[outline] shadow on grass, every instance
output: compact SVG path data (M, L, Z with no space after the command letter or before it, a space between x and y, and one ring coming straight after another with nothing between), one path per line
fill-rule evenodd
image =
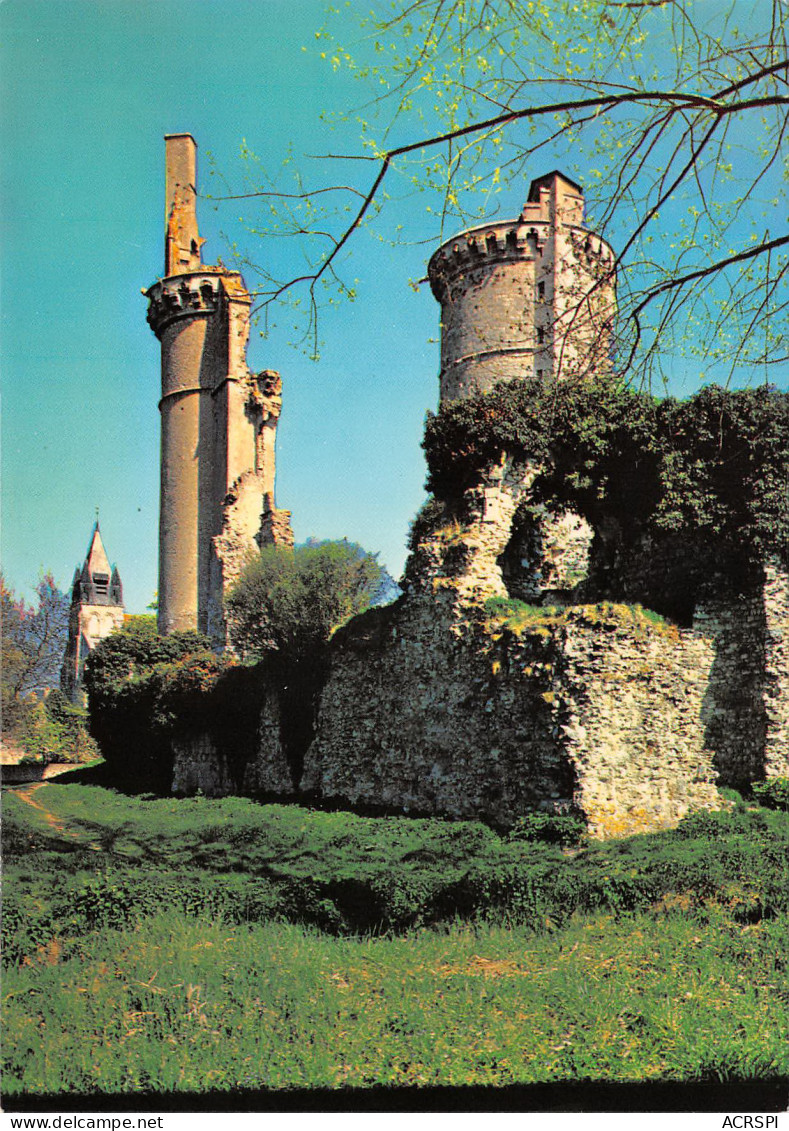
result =
M56 777L45 779L50 783L62 785L67 784L96 785L112 789L112 780L110 770L104 761L82 766L76 766L72 769L59 773Z
M753 1081L615 1083L592 1081L572 1081L498 1087L373 1087L367 1088L210 1091L198 1093L49 1094L6 1097L3 1101L4 1112L256 1112L548 1112L742 1112L778 1113L786 1110L789 1097L789 1079L771 1078Z

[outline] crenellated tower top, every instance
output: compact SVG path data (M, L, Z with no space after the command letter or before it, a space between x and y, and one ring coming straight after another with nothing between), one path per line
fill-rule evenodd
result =
M441 306L441 400L453 400L490 387L497 381L533 376L564 378L593 376L609 365L612 320L615 308L614 254L608 243L585 226L583 189L557 170L533 181L519 217L471 228L443 244L429 260L428 275L433 294Z

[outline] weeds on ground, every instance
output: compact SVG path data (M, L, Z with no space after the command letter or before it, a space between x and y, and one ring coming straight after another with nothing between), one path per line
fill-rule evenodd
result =
M197 922L171 911L124 930L98 932L79 941L67 955L51 946L35 961L6 976L6 1044L4 1076L8 1093L238 1090L242 1088L455 1084L496 1085L582 1078L618 1080L759 1078L789 1071L789 1022L779 996L782 974L776 963L788 943L786 917L754 927L733 926L722 920L705 930L686 915L578 918L558 933L538 935L515 928L457 925L386 939L342 940L289 924L248 925Z
M694 814L672 832L572 847L498 835L479 823L361 817L237 799L134 799L94 787L44 784L30 794L8 793L5 808L5 1092L130 1092L388 1084L498 1084L586 1078L618 1080L759 1078L788 1071L786 960L789 824L784 813L737 802L726 812Z
M335 934L395 932L463 917L522 924L539 930L546 919L560 925L576 912L645 910L669 895L681 895L693 905L720 903L744 922L768 918L787 908L789 824L783 812L745 807L690 816L674 831L570 848L521 837L534 831L517 826L508 839L479 823L360 817L349 813L312 811L293 805L258 805L243 798L139 801L95 787L42 785L35 795L39 810L10 794L3 819L6 849L5 956L16 961L30 939L51 932L67 934L172 908L200 916L222 915L231 922L283 920L316 926ZM572 833L553 820L548 832L560 842Z
M774 777L762 782L754 783L753 788L754 794L760 804L785 811L789 810L789 778L783 777Z

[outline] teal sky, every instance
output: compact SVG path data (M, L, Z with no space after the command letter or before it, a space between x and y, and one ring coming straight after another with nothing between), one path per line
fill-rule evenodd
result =
M120 569L129 610L144 611L157 585L159 348L145 321L146 303L140 292L163 271L164 133L191 131L198 142L200 187L208 192L208 153L232 178L243 138L272 165L279 165L289 146L306 151L331 147L318 114L349 99L348 81L334 78L312 48L323 6L310 0L111 0L7 0L0 10L3 39L2 97L3 287L2 369L4 392L3 496L3 564L8 579L19 591L28 590L44 567L65 587L84 554L97 505L107 552ZM437 333L437 307L426 288L416 295L407 280L423 268L424 252L398 254L376 245L377 263L369 245L354 272L369 282L365 301L333 313L319 364L288 346L288 325L263 342L253 329L249 354L251 368L279 368L286 387L278 450L278 503L292 510L296 538L346 536L376 551L394 573L401 569L408 522L422 501L424 472L419 445L424 411L436 404L437 353L427 339ZM219 233L229 221L203 202L199 216L206 262L229 256Z
M208 155L242 192L241 139L274 168L289 152L361 151L351 131L334 133L320 120L321 111L342 109L359 96L349 78L326 67L314 45L325 4L312 0L7 0L1 7L2 284L3 482L2 560L9 583L28 595L41 570L51 568L63 588L84 555L97 506L107 552L120 569L129 611L144 611L157 585L159 348L145 321L144 289L163 271L164 133L190 131L199 143L199 188L211 191ZM423 500L424 467L420 445L425 410L437 406L438 309L426 285L413 289L435 244L393 248L362 232L354 242L351 275L359 279L359 300L324 313L320 362L289 346L288 318L263 341L253 329L249 358L251 368L276 367L284 377L284 406L278 441L278 505L291 509L297 540L346 536L377 552L395 577L403 566L408 523ZM198 211L206 263L229 258L223 230L259 257L265 252L235 226L231 207L217 211L205 200ZM562 157L546 150L533 176L556 166ZM527 185L504 211L518 214Z

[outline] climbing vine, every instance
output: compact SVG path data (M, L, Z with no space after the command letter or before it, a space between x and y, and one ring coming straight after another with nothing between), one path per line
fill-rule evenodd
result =
M686 400L658 399L611 382L593 385L552 384L529 380L497 385L492 390L443 407L437 415L429 415L423 444L429 468L428 489L443 502L457 507L464 491L506 454L516 460L531 461L542 469L534 485L534 501L580 513L596 527L605 519L616 521L623 530L712 537L734 540L753 555L789 553L789 395L767 387L730 391L710 385Z

